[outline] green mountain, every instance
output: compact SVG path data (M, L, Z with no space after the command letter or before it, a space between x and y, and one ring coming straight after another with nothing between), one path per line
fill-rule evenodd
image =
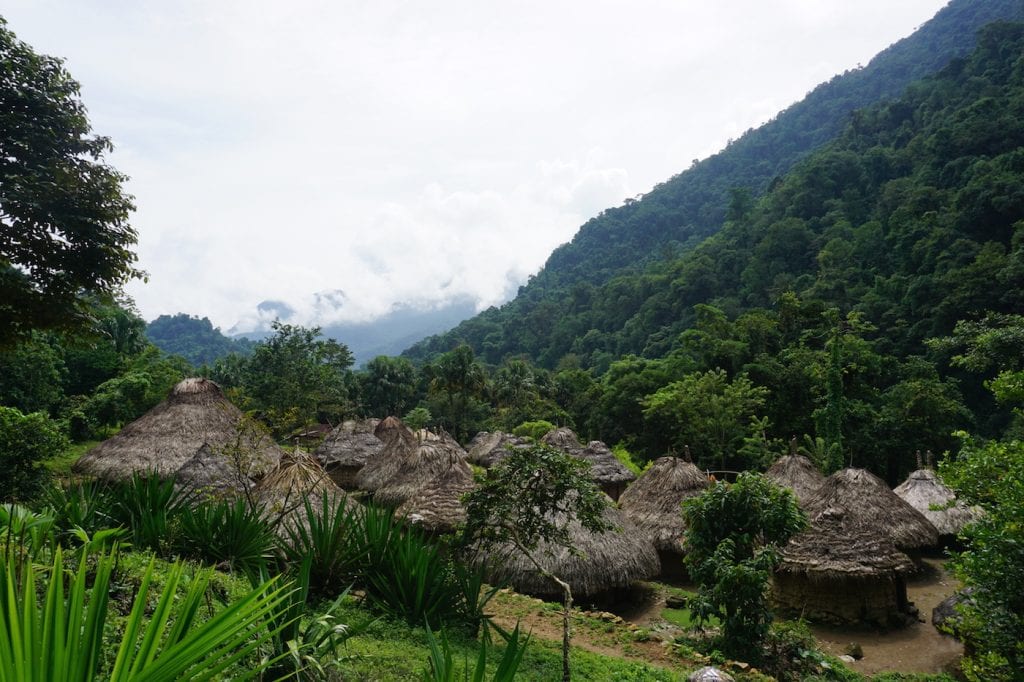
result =
M172 315L162 315L146 325L146 335L151 342L166 353L183 357L195 367L212 364L214 360L232 353L248 354L252 349L254 342L244 338L238 339L229 338L222 334L219 328L215 328L207 317L199 318L183 313Z
M571 242L556 249L538 275L520 289L517 297L500 308L491 308L445 334L422 341L405 352L414 359L426 359L466 341L487 361L496 363L511 355L524 355L550 368L576 344L579 337L566 334L568 327L552 323L563 315L567 303L576 308L589 305L600 287L621 275L638 272L658 259L670 259L687 252L721 228L730 204L742 211L746 198L758 198L805 155L837 136L849 122L853 111L900 93L911 82L937 70L973 49L978 28L994 20L1024 17L1021 0L955 0L912 35L878 54L866 67L844 73L823 84L768 123L743 135L721 152L689 168L637 200L605 211L584 225ZM598 302L601 306L615 305L619 324L624 323L649 292L619 291L605 290L613 299ZM590 327L571 331L587 335Z

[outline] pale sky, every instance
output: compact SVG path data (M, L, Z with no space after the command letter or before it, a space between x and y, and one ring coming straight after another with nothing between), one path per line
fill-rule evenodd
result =
M5 0L1 12L13 32L40 52L61 57L80 84L95 132L113 138L111 164L131 177L127 190L136 197L139 264L150 276L127 287L145 318L181 312L207 317L224 329L250 330L262 322L255 307L263 300L283 301L297 311L293 321L312 324L373 319L397 303L428 307L470 295L481 309L504 301L587 219L662 182L770 117L836 73L856 67L933 16L946 0L675 0L471 1L155 0Z

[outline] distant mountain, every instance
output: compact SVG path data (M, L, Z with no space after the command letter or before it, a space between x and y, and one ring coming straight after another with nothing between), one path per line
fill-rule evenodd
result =
M322 335L346 345L354 355L357 368L378 355L398 355L407 347L427 337L447 331L476 313L474 301L467 299L458 299L438 308L425 310L406 305L396 305L386 314L370 322L328 324L321 327ZM260 313L271 313L283 322L293 323L294 309L281 301L264 301L259 306ZM232 339L250 339L258 341L270 335L270 330L257 330L229 334Z
M251 351L254 342L245 338L230 338L221 333L220 329L214 327L209 319L196 317L183 313L172 315L162 315L147 325L146 334L150 341L164 352L183 357L196 367L211 363L218 358L234 352L245 354Z
M555 324L567 302L584 307L594 296L602 296L601 305L619 305L621 319L629 319L643 294L595 288L612 282L617 276L639 272L656 260L670 261L689 251L720 229L730 208L741 213L811 151L836 137L850 120L852 112L900 93L913 81L935 72L973 49L978 28L995 20L1024 18L1021 0L954 0L913 34L880 53L864 68L846 72L815 88L805 99L783 111L770 122L732 142L723 151L690 167L637 200L605 211L582 226L571 242L556 248L541 271L519 290L517 297L499 309L491 308L445 334L430 338L408 349L405 354L415 359L425 359L467 341L486 362L497 363L510 355L524 355L550 368L571 348L575 340L564 325Z

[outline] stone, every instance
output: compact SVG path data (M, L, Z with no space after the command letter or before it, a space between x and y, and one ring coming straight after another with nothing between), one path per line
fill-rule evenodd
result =
M676 609L686 609L686 597L678 595L669 595L666 599L666 607Z
M725 672L713 666L707 666L697 670L689 675L688 682L734 682L734 678Z

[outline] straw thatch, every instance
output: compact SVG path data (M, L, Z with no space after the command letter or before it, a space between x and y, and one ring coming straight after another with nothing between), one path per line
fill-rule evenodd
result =
M390 416L378 423L374 435L383 442L383 447L370 457L356 475L355 484L361 490L373 492L392 478L401 466L403 459L420 445L415 434L396 417Z
M468 459L471 463L488 468L492 467L517 449L522 449L530 447L531 443L530 439L502 432L498 431L495 432L479 432L468 445Z
M431 434L422 441L419 446L406 453L401 459L393 475L373 493L374 502L383 506L397 507L413 496L428 483L437 477L448 473L450 469L460 469L459 476L472 478L472 471L465 459L465 452L458 443L445 434Z
M356 476L370 458L384 448L384 443L373 433L380 423L378 419L347 420L330 432L314 453L316 457L336 484L345 489L354 489Z
M660 551L682 554L685 528L681 507L683 500L699 495L709 484L706 474L691 463L677 457L667 456L658 459L633 483L624 492L619 500L619 504L626 516L649 541Z
M914 563L897 548L889 537L864 524L846 509L826 508L812 517L809 529L793 537L782 551L782 561L774 576L773 597L779 608L795 611L812 620L843 623L868 623L886 626L906 624L910 613L904 575L914 570Z
M466 466L451 466L445 472L429 481L397 508L396 515L406 517L411 524L421 527L431 533L439 534L452 532L466 520L466 511L461 501L462 496L474 488L474 479Z
M216 495L227 495L243 492L252 488L252 481L244 475L226 454L214 451L208 444L203 444L196 453L175 472L174 478L177 483L188 490Z
M948 537L956 536L966 525L979 519L982 511L978 508L971 508L957 500L952 490L943 484L934 471L928 468L921 468L911 473L904 482L894 489L894 493L922 514L938 531L940 535Z
M541 565L548 571L569 583L574 595L580 596L593 595L612 589L626 587L639 580L644 580L657 574L660 568L657 554L652 544L637 531L620 510L616 509L609 499L604 519L614 526L613 530L598 534L591 533L575 520L568 526L573 544L578 551L574 553L562 547L541 543L535 553ZM481 552L477 559L487 565L488 579L492 582L508 581L519 592L541 596L561 596L561 589L557 584L540 574L529 560L510 545L487 552Z
M829 508L845 513L846 523L853 527L864 527L877 534L888 536L898 548L903 550L934 546L938 543L938 534L935 528L923 515L900 498L878 477L863 469L849 468L836 472L827 478L819 490L805 501L804 508L810 518L814 518Z
M607 445L600 441L591 441L585 448L581 445L575 433L567 427L561 427L548 432L542 439L543 443L590 463L591 467L591 479L601 487L613 500L617 500L630 482L636 480L636 475L618 460Z
M259 476L277 464L282 452L269 436L253 425L243 423L244 415L226 399L217 384L205 378L188 378L176 385L165 400L138 419L127 425L116 435L86 452L73 466L74 472L111 480L129 479L135 472L152 472L169 478L198 452L205 443L215 452L230 452L245 460L240 466L248 475Z
M806 457L796 454L789 454L781 457L766 471L766 477L781 486L790 488L801 506L812 496L817 492L825 481L825 477L817 467Z
M325 493L333 504L358 505L356 501L352 500L332 481L318 461L309 454L296 449L283 455L278 466L261 480L254 490L255 499L263 506L265 517L278 522L278 534L287 536L287 531L305 523L306 517L305 504L308 499L313 512L322 512L322 501Z

